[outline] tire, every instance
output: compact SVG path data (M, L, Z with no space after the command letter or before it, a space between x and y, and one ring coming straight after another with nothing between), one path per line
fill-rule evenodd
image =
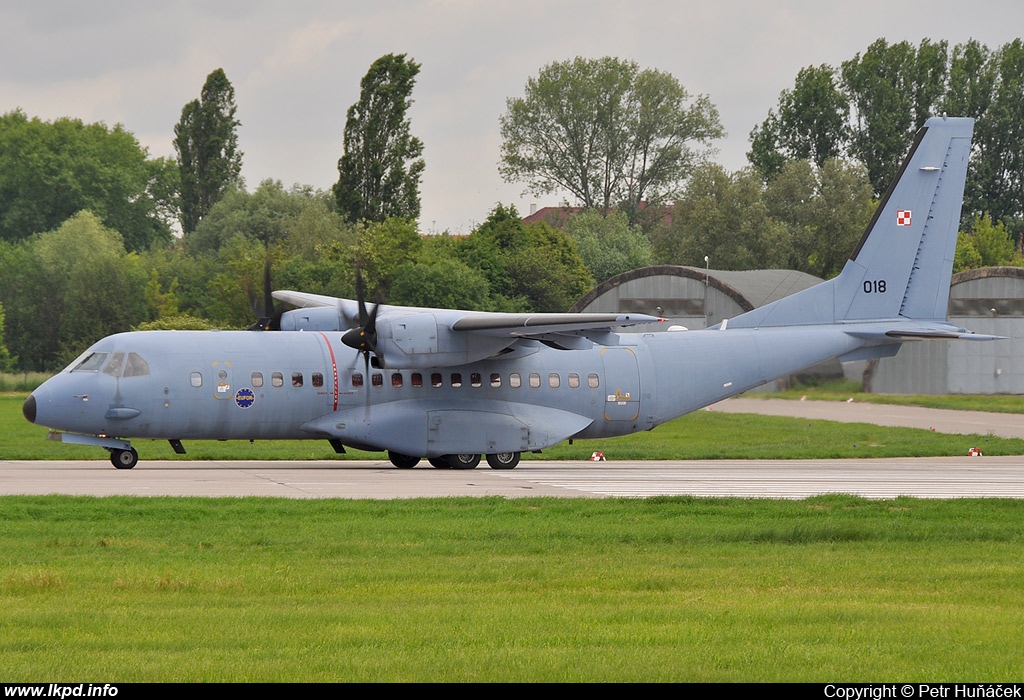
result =
M493 469L514 469L518 464L520 460L520 452L504 452L485 455L488 465Z
M396 467L400 469L410 469L415 467L419 462L421 458L390 451L388 453L390 462Z
M458 454L448 455L448 461L452 469L473 469L477 467L481 460L481 455L475 454L462 453Z
M115 468L129 470L133 468L138 462L138 453L133 447L126 450L111 450L111 462Z
M428 458L428 462L434 467L438 469L448 469L452 467L448 461L447 456L443 456L439 457Z

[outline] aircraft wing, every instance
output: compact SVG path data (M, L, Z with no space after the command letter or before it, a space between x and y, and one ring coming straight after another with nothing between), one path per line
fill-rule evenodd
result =
M598 313L582 314L571 313L527 314L487 313L468 313L451 324L452 331L472 332L501 337L525 337L538 336L553 333L571 333L577 331L606 330L612 328L647 323L665 322L665 319L642 314L602 314Z
M664 322L663 318L642 314L586 313L497 313L385 305L381 305L378 316L382 320L420 314L431 315L442 325L446 325L451 331L480 334L495 337L528 337L589 331L609 330L613 328L640 324ZM273 292L273 298L301 308L331 307L338 310L341 317L353 324L358 317L358 301L286 290Z

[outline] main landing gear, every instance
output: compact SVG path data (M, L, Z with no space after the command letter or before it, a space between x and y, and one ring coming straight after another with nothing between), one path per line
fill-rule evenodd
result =
M477 454L461 453L428 458L428 462L437 469L454 469L465 470L477 468L481 461L481 455ZM513 469L518 465L520 458L520 452L506 452L486 455L487 464L493 469ZM389 451L389 461L398 468L403 469L413 468L419 462L420 458Z

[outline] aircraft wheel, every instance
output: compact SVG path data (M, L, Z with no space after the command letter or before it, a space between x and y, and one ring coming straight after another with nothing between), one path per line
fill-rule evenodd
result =
M389 459L394 466L400 469L410 469L414 467L419 463L420 459L419 457L411 456L395 452L389 451Z
M514 469L518 464L520 460L520 452L504 452L485 455L489 466L493 469Z
M441 469L448 469L452 467L448 460L446 456L429 458L428 459L429 463L436 468Z
M138 453L133 447L126 450L111 450L111 463L118 469L132 469L138 463Z
M452 469L473 469L477 467L481 460L481 455L475 454L462 453L458 454L448 455L448 461Z

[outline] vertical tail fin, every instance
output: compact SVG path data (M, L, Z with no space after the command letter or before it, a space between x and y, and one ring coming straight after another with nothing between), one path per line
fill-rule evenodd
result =
M918 135L894 182L886 192L853 255L837 278L729 320L729 327L779 326L903 318L924 321L945 322L951 276L974 122L972 118L930 118Z
M861 241L843 272L842 285L837 278L836 313L837 319L905 318L940 322L946 319L950 283L973 128L972 118L930 118L918 133L916 140L896 179L883 198Z

